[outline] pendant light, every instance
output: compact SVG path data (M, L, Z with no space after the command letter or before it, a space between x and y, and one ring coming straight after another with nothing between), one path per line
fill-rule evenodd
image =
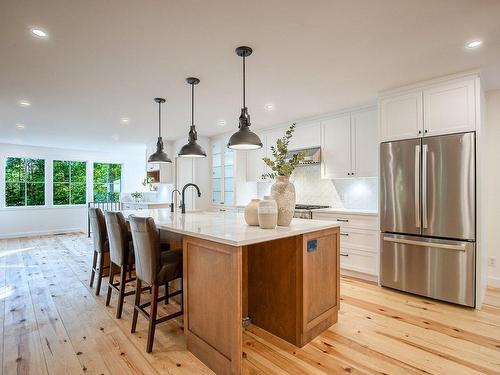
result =
M197 78L193 77L186 78L187 83L191 85L191 124L189 133L188 138L188 143L182 147L178 155L179 157L202 158L207 156L206 152L197 142L197 132L195 128L194 119L194 86L198 84L201 81Z
M167 101L163 98L155 98L154 100L158 105L159 112L158 125L158 138L156 148L156 152L151 155L148 159L148 163L171 163L172 161L164 151L164 146L163 141L161 135L161 104Z
M231 149L240 150L249 150L262 148L263 145L258 135L250 130L250 116L246 107L245 86L246 73L245 68L245 61L246 57L250 56L252 52L252 48L245 46L239 46L235 51L238 56L242 57L243 61L243 105L239 119L239 130L233 134L229 140L227 147Z

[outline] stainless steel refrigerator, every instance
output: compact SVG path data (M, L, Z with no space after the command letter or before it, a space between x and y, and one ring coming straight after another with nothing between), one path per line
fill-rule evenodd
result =
M475 306L475 252L476 230L476 171L475 132L463 133L382 143L380 149L380 225L381 229L380 280L381 285L441 300L473 307Z

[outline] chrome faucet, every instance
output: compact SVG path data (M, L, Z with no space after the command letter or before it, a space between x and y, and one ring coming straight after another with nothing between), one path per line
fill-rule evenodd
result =
M181 192L177 189L174 189L171 194L171 205L170 203L171 212L174 212L175 205L174 204L174 194L176 191L179 195L180 193Z
M187 184L183 186L182 191L181 197L182 195L181 206L181 212L183 215L186 211L185 210L185 191L187 187L192 186L197 190L198 197L201 197L201 192L199 188L196 184L190 183Z

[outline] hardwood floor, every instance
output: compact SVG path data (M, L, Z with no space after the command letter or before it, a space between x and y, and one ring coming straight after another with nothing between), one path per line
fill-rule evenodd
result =
M83 233L4 240L0 240L0 338L0 367L3 374L213 374L199 360L186 350L181 318L158 326L153 354L145 354L147 331L146 320L139 318L137 334L130 334L133 297L127 297L121 321L115 319L116 293L109 308L104 307L106 286L103 282L101 297L96 297L88 285L91 256L91 242ZM489 289L485 307L480 312L380 288L375 285L348 278L341 278L341 308L338 324L301 349L275 337L254 326L248 327L243 338L244 369L246 374L335 374L340 373L363 374L500 374L500 290ZM172 307L161 305L159 310L164 313Z

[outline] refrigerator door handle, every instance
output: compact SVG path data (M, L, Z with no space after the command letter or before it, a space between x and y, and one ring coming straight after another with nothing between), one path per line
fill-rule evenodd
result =
M427 163L428 145L424 144L422 147L422 225L424 229L428 228L427 207Z
M384 237L383 240L389 242L404 244L411 245L421 246L426 247L443 249L452 250L462 251L466 251L466 245L464 244L459 245L443 244L428 242L420 241L405 239L389 237Z
M418 144L415 148L415 188L414 186L415 194L415 223L417 228L420 228L420 147Z

